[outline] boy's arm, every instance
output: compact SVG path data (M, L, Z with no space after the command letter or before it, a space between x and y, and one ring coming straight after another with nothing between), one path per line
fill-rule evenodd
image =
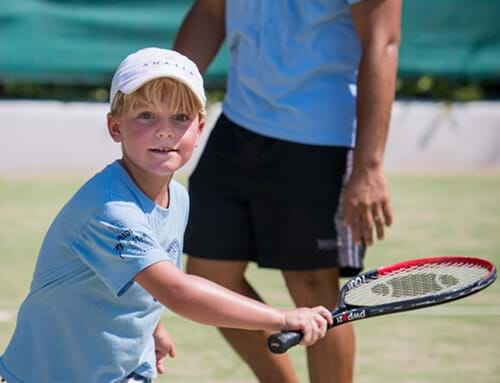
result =
M182 24L176 37L174 44L173 49L187 56L196 63L201 73L205 73L208 67L220 48L225 37L225 0L197 0L187 15Z
M359 243L363 240L367 246L373 244L373 227L379 240L384 238L384 225L389 226L392 222L392 214L388 187L383 171L383 158L387 136L391 109L395 91L400 35L401 0L366 0L355 4L351 9L354 25L360 39L362 48L362 55L359 68L357 102L357 132L352 175L346 187L344 196L345 212L345 221L352 229L354 242Z
M163 261L152 265L138 273L134 279L159 301L173 311L180 315L195 321L212 326L238 328L252 330L270 330L274 331L287 330L300 330L304 332L304 339L302 344L310 344L324 335L326 331L326 324L331 322L331 313L323 307L317 307L313 309L303 309L279 310L272 307L233 292L208 280L192 275L186 274L179 270L171 262Z

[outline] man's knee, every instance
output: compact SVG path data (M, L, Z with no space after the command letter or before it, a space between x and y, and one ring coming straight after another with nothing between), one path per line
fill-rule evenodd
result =
M283 272L284 277L289 291L294 301L297 306L310 306L323 305L331 309L337 303L337 299L339 288L339 274L337 269L322 269L311 271L287 271Z
M188 257L186 268L187 273L199 276L205 278L232 290L238 290L245 279L245 272L248 262L215 260L192 257Z

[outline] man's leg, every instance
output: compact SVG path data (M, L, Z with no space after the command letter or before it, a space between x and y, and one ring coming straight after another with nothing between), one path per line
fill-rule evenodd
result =
M263 331L248 331L244 330L220 328L219 330L235 351L236 351L252 370L260 382L267 383L297 383L298 379L292 366L286 354L280 355L273 354L267 350L267 337L271 334ZM188 257L187 272L193 274L206 278L238 293L258 300L262 300L246 279L244 274L248 264L248 261L230 261L210 260L192 257Z
M307 353L310 381L312 383L351 383L353 378L355 346L355 339L352 324L345 324L329 331L325 338L307 348ZM313 306L322 305L330 309L334 308L337 302L337 296L339 288L339 270L330 268L310 271L284 271L283 273L287 286L294 301L297 306Z

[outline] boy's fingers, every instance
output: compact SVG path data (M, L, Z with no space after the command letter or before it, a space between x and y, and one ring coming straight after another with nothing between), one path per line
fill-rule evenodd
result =
M172 358L174 358L176 354L176 351L175 346L172 345L168 350L168 355Z
M303 337L300 343L302 345L306 346L310 344L311 340L312 327L311 326L311 321L307 320L304 324L301 330L303 334Z
M327 329L327 323L326 318L325 318L322 316L318 316L316 323L318 327L318 335L316 339L319 339L324 337L326 333Z
M321 314L326 320L328 325L329 324L333 324L333 319L331 311L323 307L322 308Z
M163 358L162 356L161 358L157 358L156 365L156 366L158 373L162 374L164 373Z
M324 331L323 330L324 327L326 331L326 322L323 317L319 317L314 323L314 334L313 343L320 339L323 335Z
M323 306L318 306L313 309L326 321L327 324L332 324L333 322L332 316L330 311Z
M331 323L332 319L331 314L327 309L321 306L313 308L313 312L308 321L304 326L303 332L304 334L301 344L306 346L314 344L318 340L324 337L326 333L328 327L328 323Z

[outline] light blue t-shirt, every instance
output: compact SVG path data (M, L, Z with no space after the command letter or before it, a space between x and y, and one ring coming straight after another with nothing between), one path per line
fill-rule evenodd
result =
M226 96L222 108L228 118L247 129L262 135L304 144L327 145L353 147L355 139L356 109L355 105L357 74L361 52L359 40L353 26L350 10L350 5L360 0L232 0L226 2L226 24L227 44L231 56Z
M187 223L189 205L187 190L174 180L169 187L170 201L168 209L161 208L141 192L117 160L88 181L63 208L50 227L41 248L29 294L20 308L14 334L0 361L0 374L10 383L109 383L120 382L132 372L151 378L156 376L153 333L164 308L132 278L145 267L160 261L170 261L180 267L184 230Z

